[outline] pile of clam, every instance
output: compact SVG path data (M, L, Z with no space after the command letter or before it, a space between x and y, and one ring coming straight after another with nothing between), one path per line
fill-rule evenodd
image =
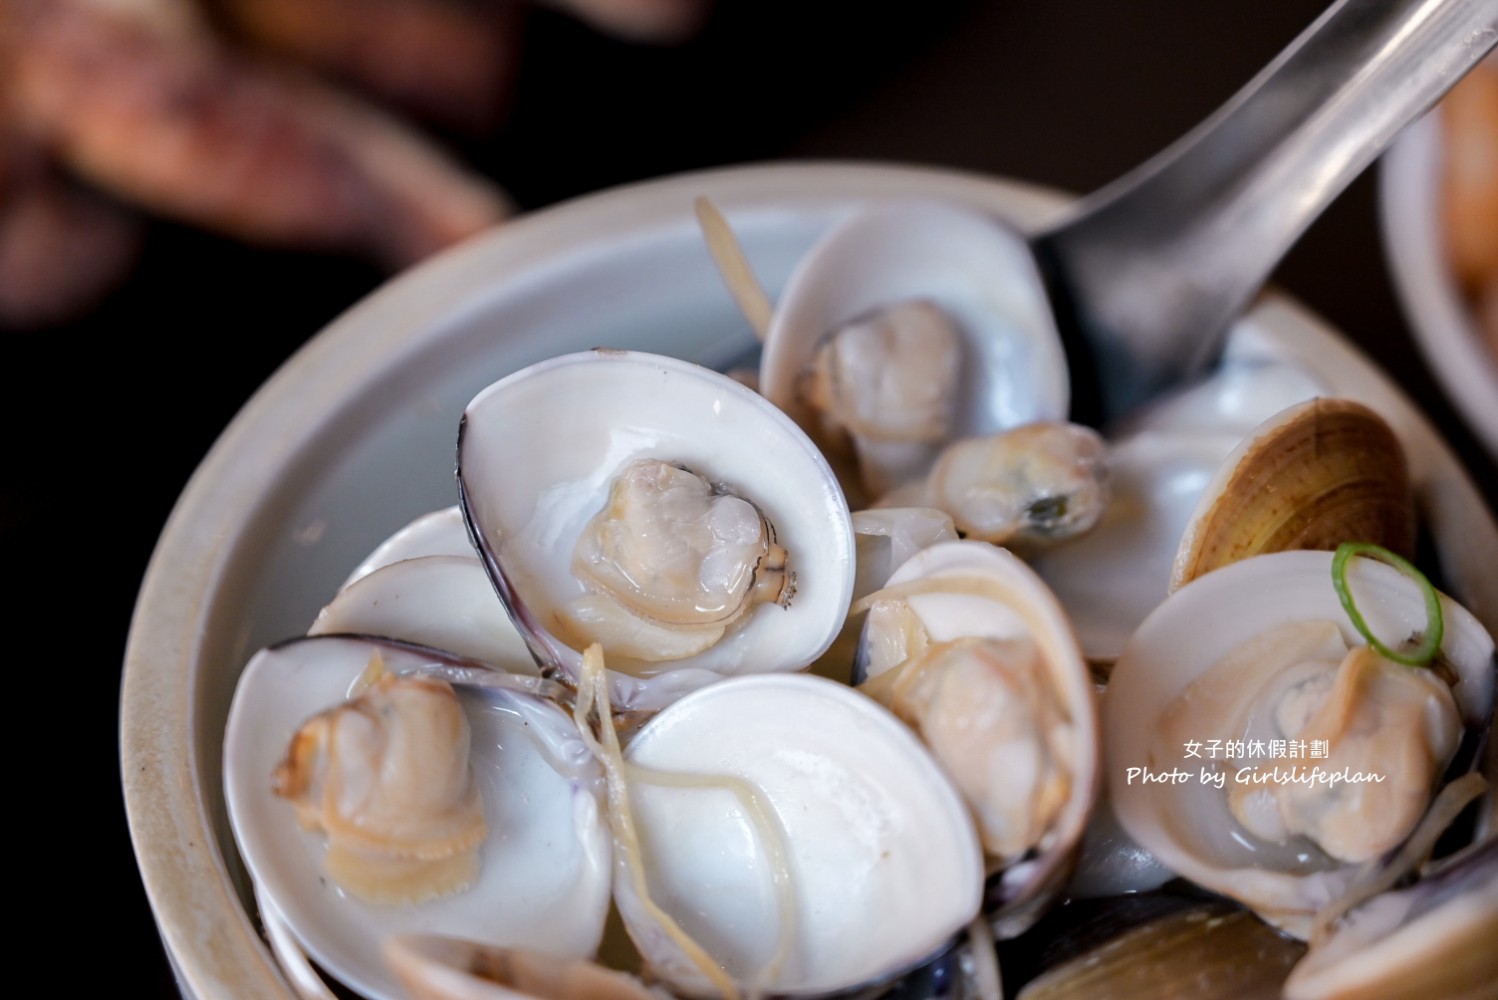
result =
M405 526L360 563L304 636L259 652L241 676L225 739L227 805L273 949L301 996L331 996L323 975L368 997L945 995L1158 996L1179 976L1192 996L1479 996L1493 984L1498 868L1484 768L1493 713L1494 641L1471 614L1386 562L1416 555L1417 523L1402 446L1381 417L1288 364L1234 365L1103 436L1066 422L1068 382L1059 343L992 275L1017 266L980 216L945 205L880 206L850 219L812 251L774 308L740 276L733 290L766 327L758 387L675 359L610 349L557 357L500 379L470 402L458 431L458 504ZM1371 543L1378 558L1331 552L1344 542Z

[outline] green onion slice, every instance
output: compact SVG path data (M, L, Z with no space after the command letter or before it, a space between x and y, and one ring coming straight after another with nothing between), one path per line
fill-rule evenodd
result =
M1443 616L1439 594L1420 570L1404 558L1376 544L1363 542L1345 542L1336 549L1332 564L1333 585L1343 608L1356 629L1379 654L1395 662L1409 666L1426 666L1433 660L1440 648L1444 630ZM1420 644L1411 652L1396 652L1373 634L1358 609L1349 589L1346 578L1346 565L1353 556L1365 556L1394 567L1418 586L1424 598L1428 623Z

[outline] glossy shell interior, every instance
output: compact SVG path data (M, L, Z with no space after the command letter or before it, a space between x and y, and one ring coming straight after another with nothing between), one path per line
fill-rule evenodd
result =
M581 651L558 636L558 610L588 591L572 565L577 540L607 500L612 482L630 462L646 459L680 465L750 501L773 526L795 585L786 606L755 606L714 644L695 655L648 665L637 678L611 676L613 699L618 708L660 708L685 692L735 673L797 669L820 655L836 636L851 594L853 541L849 513L831 470L808 437L763 398L730 379L671 358L637 352L595 351L561 356L487 388L464 411L457 469L467 514L485 562L515 620L543 661L556 660L569 678L576 677Z
M471 773L482 794L487 828L477 880L470 889L405 906L366 904L324 877L327 836L298 827L292 805L274 794L270 778L294 734L311 714L343 703L376 650L391 673L436 660L412 649L358 638L330 636L291 641L258 653L246 669L231 710L226 736L226 788L231 820L261 892L268 896L311 957L343 982L370 996L400 996L394 977L379 958L378 944L387 934L416 931L477 936L576 957L591 956L602 936L610 890L611 844L603 814L600 772L565 712L549 701L519 690L463 691L458 697L471 732Z

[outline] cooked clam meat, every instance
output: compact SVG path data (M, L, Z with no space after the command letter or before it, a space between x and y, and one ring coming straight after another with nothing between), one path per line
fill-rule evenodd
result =
M855 603L854 612L867 609L858 658L859 689L884 705L914 729L960 791L979 831L986 863L985 911L998 937L1013 937L1032 924L1061 888L1071 868L1081 833L1096 799L1099 764L1093 689L1076 641L1055 598L1021 560L1008 551L983 542L964 540L938 543L915 554L891 575L886 586Z
M365 680L368 689L354 699L316 715L298 730L274 776L274 792L294 804L302 826L327 833L326 869L333 880L351 894L371 902L392 904L416 902L464 889L477 876L479 847L486 835L483 801L469 766L470 729L453 689L443 681L385 673L376 655Z
M612 484L605 506L586 526L574 550L573 569L591 591L559 611L564 632L573 638L604 642L616 654L647 661L673 660L708 648L756 606L765 602L787 606L794 592L794 579L787 567L788 552L776 540L775 529L753 503L677 464L644 458L626 466Z
M932 300L919 297L868 312L835 330L822 341L797 383L798 394L820 414L826 433L835 441L848 434L858 446L876 442L940 442L950 437L962 356L961 338L947 314Z
M946 447L933 467L927 485L932 505L951 514L958 530L968 537L1001 544L1016 542L1045 543L1069 538L1085 532L1098 522L1109 500L1107 446L1102 437L1088 427L1058 421L1038 421L989 436L960 440Z
M1183 746L1213 703L1232 703L1236 717L1227 729L1245 740L1314 740L1329 748L1330 768L1380 776L1382 781L1331 786L1275 780L1272 760L1241 771L1229 786L1228 803L1235 819L1252 834L1269 842L1284 843L1294 836L1307 836L1330 856L1349 863L1369 860L1396 846L1409 834L1425 811L1439 779L1461 739L1460 716L1449 687L1430 670L1403 668L1362 645L1349 649L1333 622L1294 622L1244 643L1186 688L1162 714L1162 742L1169 747Z
M1205 574L1176 591L1140 625L1115 665L1104 702L1110 800L1127 835L1183 877L1241 902L1285 932L1305 940L1319 916L1371 872L1416 866L1483 782L1478 774L1453 775L1453 765L1491 723L1494 686L1493 641L1472 613L1395 567L1369 557L1346 560L1335 578L1331 552L1287 551L1244 558ZM1431 666L1406 667L1396 659L1413 655L1397 637L1440 635L1414 651L1436 654Z
M269 927L281 924L276 956L293 963L300 952L357 996L385 1000L408 996L380 959L380 943L390 934L447 934L510 948L543 950L562 959L582 959L597 953L608 911L612 860L607 828L601 818L601 776L571 717L556 702L561 686L406 642L350 635L323 635L284 642L255 654L238 683L224 740L226 807ZM296 794L296 808L276 793Z
M1070 796L1074 727L1048 679L1038 646L1024 638L967 637L928 645L900 665L867 682L862 689L889 708L920 735L973 809L986 855L1008 863L1041 842ZM885 613L876 605L870 617Z
M1461 725L1448 687L1427 671L1414 671L1392 663L1365 647L1352 650L1339 666L1324 699L1299 730L1299 735L1322 739L1336 745L1338 762L1357 772L1384 775L1389 781L1360 789L1358 794L1329 794L1302 785L1238 786L1230 803L1238 820L1258 836L1280 842L1294 834L1306 834L1331 855L1345 861L1364 861L1394 847L1412 829L1425 810L1439 774L1456 747Z
M926 474L943 443L959 437L978 436L1034 420L1060 418L1068 409L1069 385L1063 349L1039 287L1014 278L1033 271L1034 263L988 214L941 202L893 201L856 212L825 235L799 263L782 291L765 335L759 381L765 396L837 457L839 477L847 494L860 506Z

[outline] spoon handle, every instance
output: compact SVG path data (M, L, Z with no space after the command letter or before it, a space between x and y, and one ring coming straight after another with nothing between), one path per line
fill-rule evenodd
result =
M1077 204L1072 214L1031 240L1046 275L1064 336L1081 339L1092 361L1105 418L1125 411L1163 388L1198 373L1217 358L1228 324L1244 309L1286 251L1324 208L1413 120L1426 111L1498 41L1498 0L1339 0L1218 112L1161 154Z

